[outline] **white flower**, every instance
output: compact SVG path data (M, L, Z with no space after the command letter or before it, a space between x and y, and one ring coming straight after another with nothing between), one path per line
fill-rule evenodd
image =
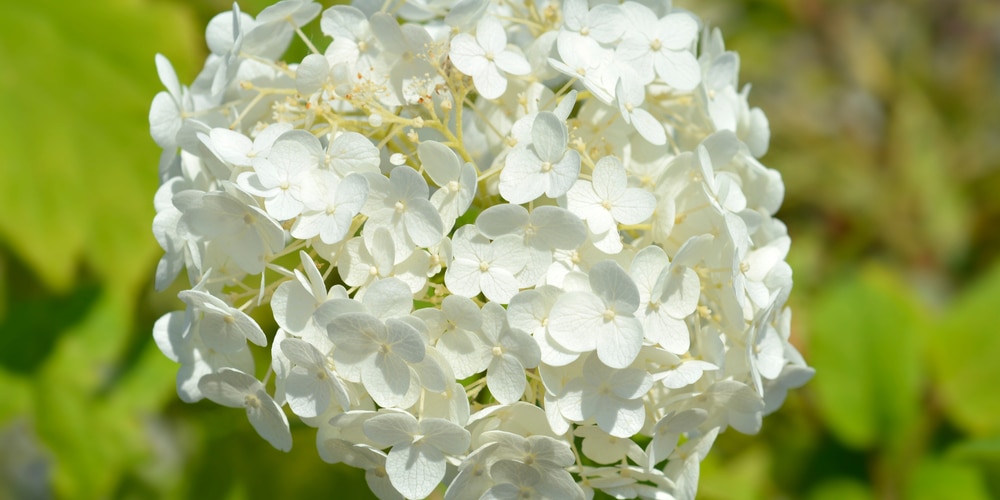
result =
M292 130L291 124L285 123L276 123L269 126L262 131L252 140L242 133L225 128L212 128L208 136L208 141L202 140L223 160L239 167L251 167L255 159L259 157L266 158L276 140L283 134Z
M350 397L345 386L329 368L327 359L313 346L302 340L289 338L282 341L281 349L293 365L285 381L285 395L290 407L295 414L304 417L315 417L324 413L329 405L332 398L336 400L342 410L350 409Z
M554 199L565 194L572 187L580 172L580 157L576 151L567 150L568 134L564 121L551 112L541 112L535 117L531 130L532 143L528 145L518 145L508 156L504 167L500 175L499 193L512 204L520 204L532 201L544 194Z
M440 215L428 199L429 189L425 181L416 171L409 167L401 166L393 169L387 182L380 176L371 176L367 177L372 184L367 204L363 211L370 218L366 228L373 229L365 232L366 239L374 235L374 229L378 227L387 227L396 243L397 261L404 259L412 252L413 246L426 247L439 243L444 234L443 222Z
M654 145L662 145L666 143L666 137L663 125L646 110L641 107L645 99L645 89L637 80L630 78L623 78L618 81L616 89L616 96L621 114L627 124L631 124L642 137Z
M361 11L355 7L347 5L336 5L323 12L321 23L321 28L324 34L334 39L328 47L325 54L329 59L331 65L342 62L366 68L370 66L380 50L377 40L372 32L367 16Z
M512 298L507 309L509 321L512 327L525 331L532 335L540 348L540 361L551 366L564 366L579 358L579 353L569 349L564 348L554 341L548 331L548 324L550 320L550 312L558 297L564 292L560 289L550 285L546 285L537 288L520 292Z
M190 332L190 323L186 314L180 311L174 311L163 316L156 321L153 328L153 335L156 345L166 357L181 365L176 378L176 386L178 395L183 401L191 403L196 402L204 398L198 384L202 377L226 367L233 368L246 372L253 372L254 362L251 351L246 348L229 352L218 351L207 347L198 335Z
M328 327L330 337L336 347L333 356L338 371L348 380L360 381L378 404L387 407L395 406L403 400L410 388L411 373L410 368L424 359L425 346L418 330L406 322L391 318L384 322L367 313L346 313L334 317Z
M482 336L482 314L478 306L470 299L457 295L450 295L442 301L440 309L429 308L418 310L414 314L424 320L428 325L432 339L436 340L435 348L447 361L459 379L467 378L486 369L489 363L489 351Z
M326 354L332 347L319 314L320 307L330 299L347 299L346 289L339 285L327 289L323 277L312 258L303 251L299 254L303 270L294 269L294 279L283 283L275 290L271 300L271 306L275 321L281 329L305 340Z
M524 288L536 285L543 278L548 267L552 263L554 250L574 250L584 242L587 234L585 226L580 219L567 210L554 206L540 206L529 212L519 205L501 204L487 208L476 218L476 226L484 236L495 239L508 234L522 235L524 248L528 255L527 264L517 275L520 287Z
M505 310L495 302L489 302L483 309L483 324L482 329L486 347L491 356L486 376L490 393L502 404L509 404L519 400L524 392L526 384L525 369L536 368L540 359L540 352L537 344L527 333L509 326Z
M405 283L412 293L417 293L424 288L427 280L426 272L429 266L430 257L426 251L420 250L415 251L402 262L396 263L394 241L386 228L377 228L372 239L353 238L346 243L340 253L336 263L339 274L347 285L364 289L376 280L394 277Z
M643 5L629 1L624 8L630 26L616 50L616 57L627 62L637 73L642 84L651 82L653 69L663 82L681 91L691 91L701 82L701 70L697 60L689 50L698 36L698 25L689 15L682 13L674 13L658 19L652 11Z
M186 230L191 235L208 239L224 253L232 258L241 269L251 274L260 273L264 268L265 260L284 246L284 236L280 225L256 206L250 205L225 192L216 192L208 193L190 190L181 192L174 196L174 204L181 212L182 233Z
M618 253L622 247L617 231L617 224L639 224L651 216L656 206L655 197L650 193L639 188L630 188L627 184L627 175L621 163L617 158L608 156L601 159L594 168L591 181L578 180L567 194L567 208L586 222L591 232L596 235L605 235L609 234L615 236L600 241L598 248L608 253Z
M302 213L290 230L293 237L307 239L318 236L320 240L327 244L338 243L347 236L353 219L361 210L365 203L369 193L368 181L361 175L351 174L342 179L331 172L318 170L312 173L309 184L304 187L301 196L304 202Z
M405 496L411 498L423 498L429 495L438 485L444 477L446 470L446 457L460 454L467 451L471 438L468 431L448 420L432 418L419 421L409 414L401 412L385 412L371 418L364 423L364 431L367 436L381 446L392 447L386 459L386 470L394 487Z
M462 164L455 152L439 143L434 141L426 141L421 143L417 150L418 156L424 169L430 177L440 188L434 192L430 199L431 203L435 206L440 214L445 228L450 230L455 220L463 214L469 207L476 193L477 180L475 167L469 162Z
M492 99L499 97L507 90L507 80L505 74L522 75L528 74L532 70L523 55L507 49L507 36L502 25L493 16L485 16L477 24L475 38L465 33L458 34L451 40L450 55L452 63L463 73L472 77L477 90L483 98Z
M161 81L167 89L156 94L152 102L149 113L150 129L151 136L158 145L165 149L176 147L176 138L182 126L185 113L193 110L194 104L187 88L181 86L175 71L167 58L158 53L155 58L156 66Z
M635 316L639 303L638 289L622 268L612 261L606 260L594 265L589 272L589 285L593 291L570 291L558 297L550 312L548 328L553 340L565 349L580 353L596 350L600 361L613 368L625 368L634 361L642 345L643 331L641 323Z
M253 319L241 311L230 306L220 299L200 290L187 290L179 293L179 297L188 304L192 311L194 317L192 326L197 332L206 346L217 351L226 352L238 351L244 348L247 340L261 346L267 346L267 340L262 330Z
M491 467L490 472L493 480L496 484L486 491L481 498L491 500L500 500L559 498L584 498L583 494L575 484L570 486L563 482L553 483L538 470L528 465L510 460L500 460Z
M515 235L505 235L491 242L479 233L475 226L469 225L459 228L452 240L453 244L453 258L445 274L445 285L454 293L467 297L473 297L482 292L489 300L506 303L517 293L519 286L515 276L524 266L527 260L527 253L524 249L520 238Z
M248 419L258 434L279 450L288 452L291 448L292 440L287 419L282 411L258 380L247 374L235 369L223 368L218 372L201 377L199 388L206 398L220 405L236 408L245 408Z
M594 419L600 429L615 437L630 437L641 429L645 420L645 411L641 399L652 386L653 382L649 374L642 370L629 368L616 370L604 365L592 354L585 363L583 377L574 379L567 384L566 393L560 408L564 416L575 421Z

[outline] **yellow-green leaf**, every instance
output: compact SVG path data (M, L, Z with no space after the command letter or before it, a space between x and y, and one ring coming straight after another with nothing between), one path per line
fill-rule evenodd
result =
M817 299L810 318L810 351L817 374L811 385L816 393L820 413L837 437L852 447L865 448L880 445L901 445L921 412L921 376L922 330L927 319L919 302L909 289L888 271L875 267L867 267L857 275L835 285Z
M930 341L930 354L937 385L945 402L944 411L961 428L974 434L983 436L1000 432L1000 399L995 391L1000 378L1000 337L997 319L997 312L1000 305L1000 261L979 282L965 292L952 307L941 328L935 331Z
M930 458L927 458L919 464L912 476L905 498L909 500L934 500L946 498L952 498L966 500L987 500L991 498L980 472L973 465Z
M7 4L0 19L0 61L7 69L0 77L0 158L0 208L7 216L0 218L0 238L52 288L64 290L72 285L79 265L85 263L113 285L132 289L141 283L158 248L149 234L159 152L148 135L148 105L159 86L152 58L158 50L171 56L185 75L192 75L197 39L191 18L177 6L145 0L115 0L103 2L68 2L42 0Z

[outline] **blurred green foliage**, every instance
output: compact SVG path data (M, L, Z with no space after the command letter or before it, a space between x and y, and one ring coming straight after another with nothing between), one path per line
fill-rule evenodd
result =
M784 175L787 196L781 214L792 237L794 338L818 375L767 420L759 437L726 432L703 466L700 496L712 499L800 498L821 499L1000 498L1000 400L992 390L1000 380L1000 329L993 317L1000 302L1000 41L1000 4L990 0L675 0L721 28L730 48L742 56L742 80L752 83L751 104L763 108L771 121L772 147L763 161ZM204 55L202 30L210 17L229 7L228 0L110 0L72 3L38 0L5 6L0 25L0 331L0 498L275 498L334 491L351 498L366 496L362 473L321 463L313 446L314 432L298 426L291 455L272 450L235 411L208 404L184 405L174 395L174 366L155 349L149 334L154 319L179 305L171 294L154 294L150 285L159 250L150 233L158 151L148 136L147 108L158 87L152 54L167 54L185 82L192 80ZM254 0L240 5L253 14L269 2Z

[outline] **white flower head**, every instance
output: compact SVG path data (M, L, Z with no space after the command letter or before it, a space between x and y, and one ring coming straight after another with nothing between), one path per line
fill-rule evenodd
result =
M652 0L546 2L538 5L477 0L359 0L325 9L312 0L281 0L253 17L235 6L209 21L205 67L190 85L182 84L169 60L158 54L154 64L164 89L153 98L149 112L151 138L161 147L152 234L164 252L156 268L156 289L166 289L184 271L190 286L179 294L186 308L163 315L152 328L156 347L177 366L178 398L242 408L261 437L282 451L291 448L290 416L315 429L320 459L363 469L370 490L382 499L423 498L443 490L445 498L588 498L602 493L618 498L695 498L701 462L720 432L728 428L751 433L814 373L790 340L788 230L776 217L785 193L780 174L761 163L771 133L764 112L749 105L750 84L739 81L740 58L691 12ZM297 60L284 53L296 36L308 51Z

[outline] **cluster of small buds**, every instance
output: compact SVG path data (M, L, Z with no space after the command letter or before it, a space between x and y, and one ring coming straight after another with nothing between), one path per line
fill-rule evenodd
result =
M165 252L156 271L156 287L165 290L184 270L191 287L178 295L187 308L164 315L154 326L155 342L179 367L176 388L181 399L244 408L253 428L276 449L292 448L288 411L316 431L321 459L365 469L371 490L381 498L424 498L440 487L446 498L591 498L597 489L619 498L694 498L700 465L719 432L731 427L749 434L814 372L789 342L791 271L785 260L790 242L784 225L773 217L783 198L782 178L757 160L768 149L769 129L764 113L747 105L748 87L738 88L739 56L724 49L721 35L667 0L540 0L361 0L325 9L311 0L283 0L253 17L238 10L216 16L206 29L210 54L195 82L184 87L166 58L157 55L156 66L166 90L154 98L150 112L151 134L162 149L153 233ZM300 37L310 53L298 62L280 61L293 38ZM329 44L322 50L301 29L317 18ZM272 315L277 331L267 333L251 315ZM269 349L270 364L256 367L253 349Z

